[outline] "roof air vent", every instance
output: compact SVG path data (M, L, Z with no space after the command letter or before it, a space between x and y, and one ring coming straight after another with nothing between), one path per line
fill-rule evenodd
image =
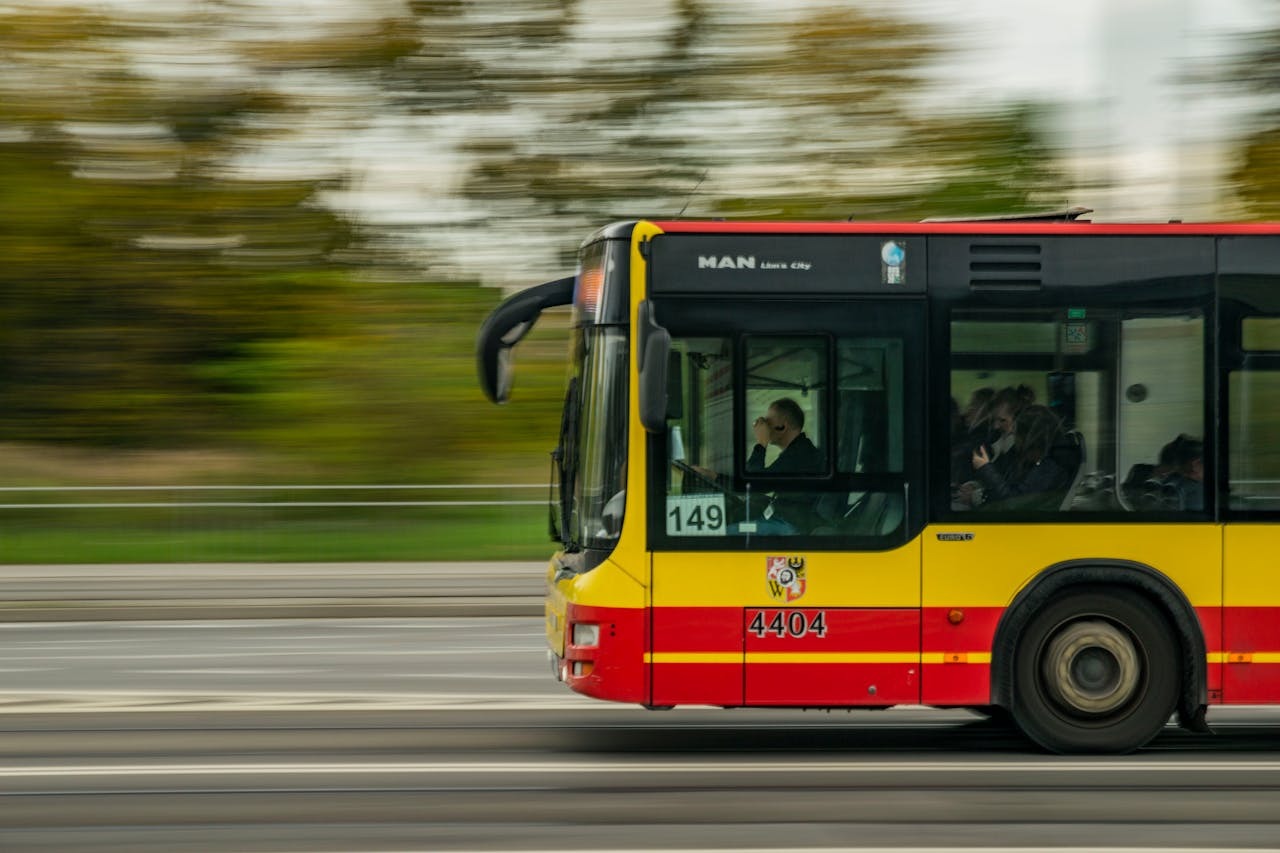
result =
M969 249L969 284L972 291L1014 291L1039 290L1042 286L1042 275L1041 247L1038 243L1022 242L1007 242L1003 243L971 243Z

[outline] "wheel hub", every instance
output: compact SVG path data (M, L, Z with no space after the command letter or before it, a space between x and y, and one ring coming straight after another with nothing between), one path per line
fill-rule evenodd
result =
M1061 706L1081 714L1098 715L1109 713L1121 707L1131 700L1138 689L1142 672L1137 652L1129 635L1114 624L1099 620L1073 622L1060 630L1047 646L1043 661L1043 676L1050 693Z

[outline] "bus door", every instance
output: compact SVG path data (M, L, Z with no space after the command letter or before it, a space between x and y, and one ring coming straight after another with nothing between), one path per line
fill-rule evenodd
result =
M652 554L651 704L874 706L919 702L920 560L918 537L923 511L920 483L922 455L923 306L920 301L824 300L758 301L747 307L707 299L659 302L658 319L673 335L667 430L650 441L649 539Z
M1225 279L1222 342L1224 407L1227 415L1226 450L1219 463L1226 469L1222 513L1227 520L1224 536L1223 626L1221 655L1223 674L1222 700L1227 703L1276 703L1280 693L1280 579L1275 556L1280 548L1280 381L1280 302L1276 275L1252 275ZM1265 263L1273 264L1275 243L1269 240L1262 248L1270 251Z

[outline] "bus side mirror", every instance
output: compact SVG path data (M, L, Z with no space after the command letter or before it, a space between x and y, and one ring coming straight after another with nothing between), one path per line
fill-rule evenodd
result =
M522 291L505 300L483 322L477 337L477 365L481 387L487 397L495 403L504 403L509 398L512 382L511 350L531 329L543 310L572 303L575 279L567 277Z
M646 300L639 305L638 316L639 394L639 414L641 423L645 430L652 434L662 434L666 428L669 356L671 351L671 337L668 331L655 321L652 301Z

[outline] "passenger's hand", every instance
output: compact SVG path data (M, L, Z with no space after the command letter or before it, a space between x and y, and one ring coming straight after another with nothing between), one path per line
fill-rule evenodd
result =
M953 489L952 499L953 509L958 508L972 508L977 505L979 499L978 484L972 480L959 485Z
M989 464L991 460L989 456L985 445L980 445L973 451L972 460L972 465L975 471L979 470Z

